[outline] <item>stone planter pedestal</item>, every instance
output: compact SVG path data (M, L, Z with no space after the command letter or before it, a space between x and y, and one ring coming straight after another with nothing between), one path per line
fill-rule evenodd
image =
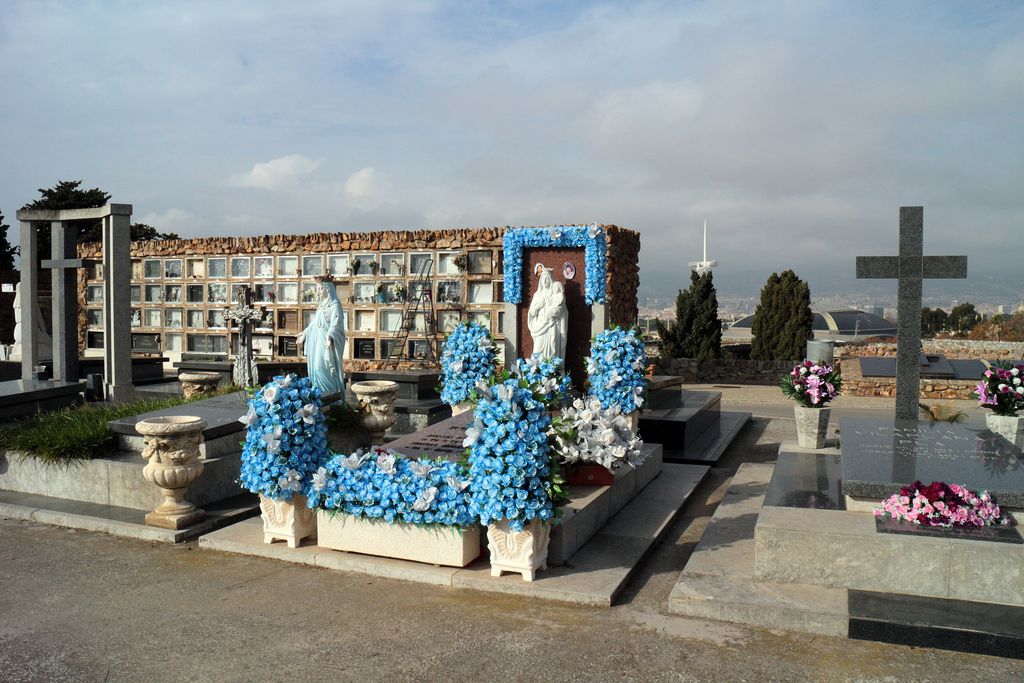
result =
M190 416L168 416L147 419L137 423L136 430L144 439L143 458L148 461L143 470L143 476L150 482L160 488L164 496L164 501L145 517L146 525L178 530L193 525L205 517L205 512L185 499L187 487L201 475L205 465L200 459L199 448L206 423L202 418Z
M1003 416L992 413L986 414L986 426L992 432L1004 438L1019 450L1024 450L1024 416Z
M455 416L473 409L473 405L469 400L463 401L451 406L452 410L452 415Z
M794 408L798 444L801 448L814 449L820 449L824 448L830 413L831 409L826 407L818 408L812 408L796 404Z
M546 569L551 526L550 522L543 522L535 519L525 526L524 531L514 531L509 528L509 522L505 520L489 525L487 529L487 536L491 562L491 576L499 577L505 572L521 573L524 581L533 581L536 571Z
M365 429L370 433L374 444L380 444L387 429L394 425L397 418L394 412L394 407L398 386L396 382L388 380L367 380L352 383L350 387L357 399L362 416L362 422Z
M289 548L296 548L305 537L316 537L316 512L307 508L307 496L293 493L291 501L275 500L260 494L260 503L261 517L263 521L264 542L268 544L276 540L285 540Z
M207 372L187 372L179 374L178 378L182 386L183 394L186 399L190 399L213 394L216 390L220 382L221 376L219 373Z

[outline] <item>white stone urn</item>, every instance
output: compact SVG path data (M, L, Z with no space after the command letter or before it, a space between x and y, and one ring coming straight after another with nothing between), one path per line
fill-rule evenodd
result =
M178 374L178 379L182 386L183 394L184 398L190 399L212 394L215 392L221 380L221 374L214 372L183 372Z
M452 412L453 417L465 412L472 410L474 407L472 402L468 401L462 401L458 403L451 406Z
M285 540L289 548L296 548L304 538L316 536L317 522L316 511L308 508L306 496L293 493L290 501L272 499L260 494L261 517L263 521L264 542L268 544L276 540Z
M825 407L808 407L797 404L794 408L798 444L801 448L814 449L824 449L831 408Z
M136 430L144 439L143 458L148 461L143 470L143 476L150 482L160 488L164 496L164 501L145 517L146 524L169 529L180 529L196 524L206 513L185 499L187 487L201 475L205 466L200 457L199 448L203 438L201 434L207 423L202 418L193 416L166 416L141 420L136 425Z
M1024 416L1008 416L998 415L994 413L988 413L986 416L986 426L992 432L1004 438L1019 450L1024 450Z
M505 572L521 573L524 581L533 581L536 571L546 569L551 526L550 522L534 519L524 527L523 531L514 531L509 528L509 522L504 520L488 525L487 534L492 576L499 577Z
M383 440L384 434L396 421L394 409L398 386L397 382L386 380L367 380L352 383L350 387L357 399L359 409L362 415L362 423L364 427L370 434L375 444L379 444Z

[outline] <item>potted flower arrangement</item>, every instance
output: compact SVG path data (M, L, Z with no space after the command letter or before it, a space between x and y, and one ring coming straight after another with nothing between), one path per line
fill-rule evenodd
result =
M572 385L571 379L565 372L563 359L556 357L544 359L538 354L534 352L529 359L518 359L514 371L516 376L528 383L532 390L542 396L550 411L556 411L563 406L568 399Z
M351 275L354 276L358 274L361 266L361 260L358 258L353 258L350 264L349 269Z
M248 490L259 495L264 527L264 541L269 543L276 539L286 540L289 547L296 547L302 539L315 533L315 518L306 507L306 493L312 476L329 454L326 441L327 425L322 411L321 392L308 378L289 375L276 377L254 393L250 400L247 414L239 420L247 426L246 440L243 445L239 483Z
M357 451L349 455L336 455L312 475L308 501L309 509L317 509L318 545L344 551L365 553L452 566L464 566L474 560L480 553L479 525L470 510L469 475L463 464L442 459L408 459L388 448L374 447L367 452ZM456 533L442 534L436 532L446 527Z
M1000 508L994 501L987 491L979 494L962 485L933 482L926 486L921 481L915 481L887 499L874 512L874 516L930 527L953 527L957 528L990 526L997 524L1009 524L1010 518L1002 516Z
M1020 450L1024 450L1024 417L1017 415L1018 411L1024 409L1024 364L995 363L987 370L975 391L982 407L988 408L991 412L986 415L986 425L990 431L1004 438Z
M379 262L375 258L371 258L367 264L372 274L376 275L378 270L380 266Z
M376 299L377 303L385 303L384 299L385 295L385 288L383 284L378 284L376 288Z
M551 420L542 396L536 395L525 380L508 378L489 386L479 387L474 424L468 428L465 444L469 450L470 478L470 510L487 528L492 576L499 576L505 571L520 573L526 581L533 581L536 571L546 568L551 521L556 515L555 501L562 495L561 481L551 456L547 434Z
M608 409L615 405L629 418L633 432L637 429L640 409L644 403L648 380L646 376L647 359L642 338L638 331L614 327L597 334L591 343L591 354L586 360L589 394L599 400L603 408Z
M606 410L598 399L590 397L586 399L578 398L564 409L561 416L554 418L552 427L553 447L561 463L569 466L565 471L566 482L570 485L595 486L606 486L614 483L614 471L626 465L636 467L643 463L642 442L631 428L629 421L616 404Z
M457 415L471 408L477 385L482 382L486 384L493 377L496 367L496 353L491 335L487 328L477 323L461 322L446 338L441 356L442 382L438 388L442 401L451 406L453 415Z
M406 295L406 290L405 286L401 283L396 283L393 287L392 294L396 302L404 303Z
M453 263L457 268L460 272L465 272L467 264L467 255L463 252L459 252L461 253L456 254L452 260Z
M837 397L841 389L841 378L839 370L829 365L805 360L795 366L792 371L780 378L779 385L784 394L795 401L795 417L799 447L819 450L824 447L830 413L830 409L826 404Z

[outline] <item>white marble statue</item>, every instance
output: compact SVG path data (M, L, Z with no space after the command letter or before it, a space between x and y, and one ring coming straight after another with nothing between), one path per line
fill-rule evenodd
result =
M528 311L527 325L533 341L533 352L539 354L541 358L546 359L554 357L565 359L568 317L563 284L552 279L552 269L538 264L537 269L540 275L538 288L531 301Z
M14 313L15 324L14 333L14 342L7 360L20 360L22 356L23 327L25 319L34 317L36 324L36 337L38 356L39 361L52 359L52 341L44 325L43 318L39 308L38 301L33 302L34 310L34 315L24 315L30 311L23 310L21 297L20 282L15 284Z
M343 361L345 342L344 313L333 282L328 279L320 280L317 290L319 305L308 326L297 336L297 344L302 347L307 358L308 375L314 385L322 390L325 397L334 394L344 394L344 372Z

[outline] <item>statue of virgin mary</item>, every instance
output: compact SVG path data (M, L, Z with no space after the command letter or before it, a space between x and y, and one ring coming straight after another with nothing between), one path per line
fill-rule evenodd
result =
M325 397L334 394L344 394L344 374L343 361L345 341L344 313L332 280L326 278L319 280L317 292L319 301L318 306L309 324L297 337L297 343L302 346L307 359L308 375L313 385L321 389Z
M528 311L527 325L533 341L533 352L539 354L542 359L556 357L565 359L568 317L563 284L552 279L552 269L538 264L537 269L540 275L538 288L531 301Z

